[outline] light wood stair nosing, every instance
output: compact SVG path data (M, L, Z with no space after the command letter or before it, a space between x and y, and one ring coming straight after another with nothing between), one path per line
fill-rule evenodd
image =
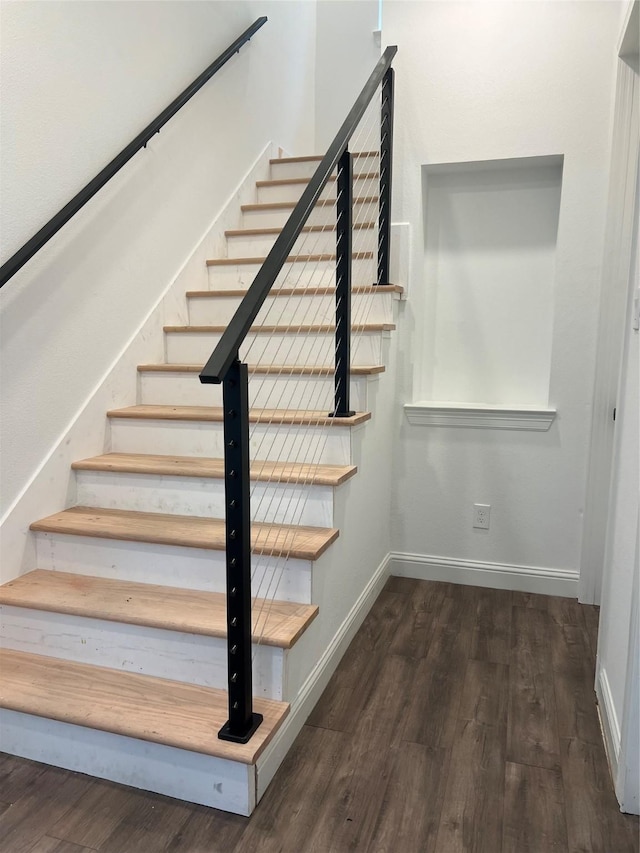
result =
M260 202L241 204L241 212L249 212L265 210L274 210L293 209L298 202L296 201L286 201L282 202ZM378 203L379 199L378 196L364 196L353 198L353 205L359 204ZM319 199L315 205L316 207L335 206L335 199Z
M168 456L145 454L109 453L72 462L72 470L156 475L219 479L224 478L224 460L220 458L202 457ZM250 476L253 481L261 482L314 485L336 487L342 484L356 474L358 468L353 465L325 465L308 463L259 461L254 460L251 464Z
M335 286L309 286L303 288L285 287L272 288L267 297L296 296L307 297L331 295L335 295L336 290ZM241 288L237 289L215 289L186 291L186 298L209 298L242 297L248 292L248 288ZM404 294L404 289L402 285L388 284L390 285L362 285L352 286L351 294L366 294L387 293Z
M307 184L311 181L311 177L303 177L281 178L260 180L256 181L256 187L260 188L303 184ZM357 173L353 174L353 180L372 180L380 177L379 172L365 172L363 173ZM331 175L326 182L336 182L337 179L336 175Z
M270 165L293 163L315 162L320 162L325 155L308 155L304 156L295 156L289 157L271 158L269 161ZM362 158L379 156L380 152L379 150L375 151L357 152L352 152L352 156L355 158Z
M35 532L144 543L219 551L226 550L225 520L220 519L135 511L76 506L34 522L29 527ZM316 561L339 536L339 529L255 522L251 524L251 554Z
M264 375L272 374L278 376L301 375L315 375L323 377L333 377L335 373L335 368L331 366L278 365L264 364L266 365L249 366L249 374ZM199 373L203 370L204 365L180 363L138 364L137 369L139 373L151 372L168 373ZM350 368L351 375L359 377L374 376L386 371L384 365L355 365Z
M145 675L0 648L0 707L5 709L199 753L222 759L253 765L290 711L290 705L274 700L254 698L254 710L264 715L264 721L247 744L236 744L218 739L218 732L228 716L226 691Z
M222 407L211 406L175 406L142 404L107 411L107 418L158 420L180 420L223 423ZM300 425L330 427L352 427L360 425L371 418L371 412L358 412L351 417L333 418L324 411L302 412L295 410L264 410L249 410L249 421L253 423L263 423L271 425Z
M249 333L258 334L300 334L331 333L335 332L335 325L329 324L305 325L255 325L250 327ZM168 325L163 327L163 332L176 333L223 333L228 326L223 325ZM351 324L351 332L379 332L396 330L395 323L375 323L359 324Z
M226 623L226 595L220 593L80 575L73 573L36 569L0 587L0 605L57 613L223 639L227 638ZM260 599L253 599L253 642L281 649L291 649L318 614L318 606Z
M258 236L270 236L279 234L283 231L282 227L264 227L262 228L233 229L225 230L225 237ZM320 225L308 225L301 228L301 233L333 233L336 229L335 225L330 226ZM376 227L377 223L373 221L358 223L353 224L353 230L361 230L370 229Z
M267 258L266 256L253 256L249 257L230 257L207 259L206 262L207 267L264 264ZM300 254L288 256L284 263L330 262L336 260L336 253L315 253L313 254ZM373 251L352 251L352 260L371 260L375 257Z

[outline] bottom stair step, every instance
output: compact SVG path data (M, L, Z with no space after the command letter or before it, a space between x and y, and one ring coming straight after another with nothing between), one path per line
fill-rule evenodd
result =
M236 744L218 739L218 732L227 719L227 695L224 691L132 673L81 664L20 652L0 649L0 708L189 751L244 764L254 764L289 712L289 704L265 699L254 699L254 710L264 716L263 722L247 744Z

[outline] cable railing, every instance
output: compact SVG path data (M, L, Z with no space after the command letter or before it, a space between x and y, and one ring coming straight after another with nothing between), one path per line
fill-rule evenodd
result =
M114 158L31 238L0 267L0 288L16 274L107 182L141 149L145 147L152 137L161 130L164 125L236 54L267 21L267 16L259 18L236 39L186 88Z
M265 488L262 476L261 495L256 505L256 487L250 489L254 517L272 517L276 520L298 525L302 524L308 493L305 487L310 484L314 467L321 459L327 436L326 432L317 437L315 445L308 440L305 444L305 464L300 461L302 446L298 447L294 459L286 461L302 468L296 489ZM321 355L312 362L310 352L304 361L296 360L296 368L301 375L282 386L279 398L270 404L277 411L283 407L283 396L287 395L286 404L305 416L324 407L329 408L331 403L321 389L320 396L314 393L314 380L302 378L313 373L321 377L333 374L333 369L327 366L329 359ZM255 593L261 603L254 615L254 634L259 644L261 637L260 622L265 626L269 613L264 611L277 595L293 537L292 530L284 529L281 533L279 565L269 582L267 590L263 591L261 583ZM335 270L325 270L321 283L301 286L302 272L298 276L297 286L290 289L286 303L299 296L327 296L327 285L335 274ZM306 246L310 239L305 239L299 247L299 253L304 256L319 256L318 244L326 233L331 235L336 243L334 222L326 222L316 234L315 246ZM352 143L352 148L361 143L368 144L379 123L379 108L374 98L373 106L378 108L365 126L367 135L362 127L367 118L362 120L361 127ZM296 316L297 322L312 326L319 318L326 323L328 313L325 308L314 309L311 300L307 299L308 306L302 317ZM283 354L279 352L273 357L280 366L276 374L279 377L285 374L286 366L291 360L289 351ZM335 220L343 206L348 190L338 187L334 206ZM272 313L286 314L286 306L276 305L279 300L275 300L262 319L267 326ZM370 293L359 313L360 322L366 324L374 297ZM376 189L371 183L379 178L378 172L365 168L364 173L368 182L367 193ZM253 458L262 459L263 440L259 442L251 439ZM253 385L253 409L261 397L263 381ZM252 586L256 586L256 576L261 573L260 559L254 560L252 575ZM265 461L252 463L252 476L260 476L265 466ZM357 323L351 341L353 353L357 351L360 335ZM366 218L360 205L359 216L354 217L353 227L371 224L361 220ZM353 253L354 258L376 245L373 241L371 247L363 247L361 252ZM273 484L274 467L270 465L271 475L268 479L268 485ZM285 446L284 441L277 462L281 462ZM252 362L250 346L244 357ZM369 153L364 156L369 160L378 152ZM337 354L337 364L341 363L342 356ZM356 162L362 163L362 158L355 156ZM373 227L369 238L375 239ZM335 410L327 414L336 417ZM308 269L308 260L302 269ZM285 330L290 330L293 320ZM295 395L291 402L292 388ZM290 437L285 430L285 439Z
M385 325L368 323L378 287L389 284L391 181L393 142L393 71L391 64L398 48L389 46L384 53L300 197L200 375L203 384L222 384L223 400L226 549L228 691L229 719L219 733L219 738L246 743L263 720L252 707L252 634L258 645L293 549L296 526L305 518L307 495L316 465L322 461L329 433L324 427L350 421L354 413L350 405L351 365L364 359L370 331L382 331ZM252 543L251 517L282 521L280 528L255 523ZM352 279L355 261L357 315L352 317ZM283 463L289 473L290 485L276 482ZM269 429L276 424L285 427L276 441ZM249 409L249 372L255 377L251 390L254 406ZM327 234L336 235L332 252L327 245ZM252 586L256 604L252 625ZM326 377L333 379L330 391L326 389Z
M252 505L255 514L262 516L272 516L277 520L281 517L290 524L300 525L304 522L303 518L309 494L305 487L311 483L313 466L321 461L327 436L326 431L317 436L315 442L307 440L304 453L305 459L305 473L298 482L297 489L288 489L272 489L270 493L264 488L256 508L255 503L255 488L251 489ZM254 611L254 635L259 643L268 618L270 605L277 596L286 563L290 556L292 533L291 529L285 529L280 532L280 555L277 561L278 564L270 579L266 591L259 583L256 594L260 602L258 607ZM375 297L374 293L368 293L359 312L360 323L355 324L351 342L352 354L356 353L361 339L360 326L367 323ZM296 404L296 408L306 415L323 407L329 407L330 403L321 392L321 400L314 394L313 387L308 387L298 394L299 399L308 401L308 406ZM256 560L254 550L254 564L252 572L252 585L261 573L260 556ZM307 285L303 288L305 295L314 295L327 289L322 286ZM303 322L316 320L318 312L309 307L303 319ZM302 365L303 369L318 369L318 359L311 365L309 356ZM273 404L276 409L280 408L284 394L290 392L283 389L279 399ZM353 228L369 223L355 221L362 218L362 209L358 218L354 217ZM255 457L260 458L260 446L253 443L252 450ZM303 448L299 447L292 463L301 465L299 457ZM334 225L324 224L322 232L331 231L333 237ZM361 252L354 253L355 258L368 248L375 248L375 241L371 246L362 248ZM252 466L253 477L261 463L254 462ZM341 206L340 189L336 201L336 209ZM367 176L369 180L378 178L378 173ZM308 386L311 382L298 379L297 384L302 382ZM327 360L323 357L319 362L325 366ZM265 499L269 501L265 511L263 506ZM303 253L307 251L306 245L299 250ZM370 238L376 240L372 228ZM373 187L368 187L366 191L373 191ZM260 397L257 390L253 396ZM335 411L329 414L335 416ZM273 502L277 501L275 508Z

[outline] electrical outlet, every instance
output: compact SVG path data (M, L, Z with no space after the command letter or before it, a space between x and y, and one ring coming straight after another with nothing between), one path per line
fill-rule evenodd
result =
M490 525L490 514L491 506L482 504L474 504L473 528L489 529Z

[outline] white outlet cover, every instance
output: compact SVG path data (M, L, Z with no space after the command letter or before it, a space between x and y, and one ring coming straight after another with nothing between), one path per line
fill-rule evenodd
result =
M490 515L491 505L478 504L474 504L474 508L473 527L481 529L489 529L490 525Z

